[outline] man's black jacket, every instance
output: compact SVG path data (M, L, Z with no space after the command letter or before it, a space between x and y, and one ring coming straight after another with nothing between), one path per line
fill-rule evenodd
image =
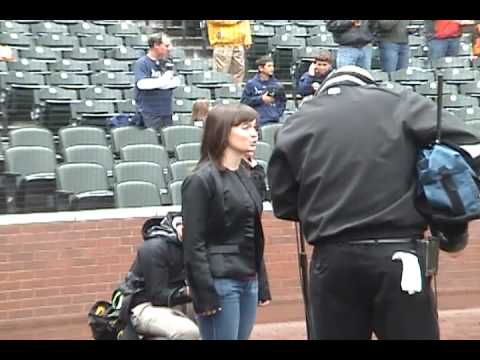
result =
M433 142L436 128L436 103L408 89L396 92L374 86L339 85L318 95L306 103L289 118L278 134L277 142L269 162L268 175L274 212L277 217L290 220L300 220L307 241L311 244L323 243L329 239L376 238L396 238L422 234L428 223L415 208L417 150ZM459 144L473 144L479 142L478 133L468 128L465 123L448 112L443 112L443 139Z
M183 249L182 242L178 240L177 234L172 225L172 220L174 216L180 216L180 214L169 213L165 218L154 218L145 223L143 230L144 242L139 248L137 252L137 256L130 270L136 276L144 279L144 290L135 295L132 306L145 302L150 302L155 306L173 306L191 301L190 297L185 293L185 275L183 259Z

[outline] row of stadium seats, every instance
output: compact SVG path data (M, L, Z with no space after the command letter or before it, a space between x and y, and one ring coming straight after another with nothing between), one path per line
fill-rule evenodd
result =
M4 212L25 212L55 210L77 210L91 207L103 207L103 201L111 198L104 193L125 181L147 181L157 186L162 205L171 204L178 196L172 200L171 188L175 182L182 181L190 172L200 157L200 142L202 130L194 127L172 127L163 130L164 146L160 146L154 130L131 127L116 128L111 131L111 145L107 146L107 138L102 129L91 127L68 127L60 131L58 141L58 151L57 155L53 136L47 129L37 128L26 128L10 131L9 145L4 154L4 170L1 175L3 184L1 197L4 201L2 208ZM265 142L258 142L256 157L266 166L272 151L271 145ZM63 171L79 171L77 166L64 166L64 165L92 163L101 166L102 171L91 167L85 171L93 171L95 175L85 175L80 172L75 177ZM270 126L270 133L265 129L265 139L272 139L276 126ZM83 192L101 192L99 197ZM117 206L135 206L120 201ZM67 187L67 178L72 183ZM98 187L92 188L91 182ZM135 197L126 197L133 201ZM61 193L70 192L68 196ZM73 195L80 198L75 200ZM141 187L137 184L132 187ZM75 170L62 170L66 168Z

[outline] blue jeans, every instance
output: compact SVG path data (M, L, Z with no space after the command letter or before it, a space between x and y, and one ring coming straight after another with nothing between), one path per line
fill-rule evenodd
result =
M159 115L147 113L141 113L145 127L155 129L153 130L160 131L162 128L173 125L172 115Z
M382 41L379 46L380 50L380 56L382 67L383 72L393 72L408 67L409 53L409 47L408 43L398 43Z
M222 310L210 316L198 316L198 322L202 340L247 340L249 337L256 319L256 310L258 302L258 283L257 279L243 281L225 278L217 278L213 280L215 288L220 298L220 306Z
M337 53L337 61L336 59L337 68L348 65L355 65L363 68L369 71L371 67L372 55L372 49L371 45L367 45L360 48L345 46L339 46Z
M429 55L429 59L432 61L439 58L450 56L454 56L458 55L459 51L460 42L460 38L448 38L446 39L432 39L428 41Z

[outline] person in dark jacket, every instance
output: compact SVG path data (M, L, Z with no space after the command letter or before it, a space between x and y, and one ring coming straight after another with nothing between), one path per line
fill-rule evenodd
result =
M308 71L303 74L300 78L298 82L298 94L305 96L313 95L320 87L322 83L332 70L332 65L333 61L332 54L327 50L322 50L314 60L310 66Z
M378 339L439 339L439 332L437 314L429 277L420 270L423 259L416 258L416 239L422 239L429 223L415 208L417 150L433 142L435 138L436 106L434 102L408 89L396 91L378 87L369 71L355 66L347 66L337 70L328 77L315 97L306 103L288 119L278 134L267 172L275 217L288 220L299 221L306 240L314 247L310 267L310 297L314 339L370 339L373 331ZM443 112L443 139L460 144L475 144L480 142L477 134L467 128L464 122L448 112ZM467 228L461 227L456 235L463 242Z
M241 103L248 105L253 108L258 112L260 125L279 122L285 110L286 104L286 95L283 87L273 75L274 69L274 64L272 59L268 56L264 56L255 61L259 72L253 78L247 81L241 99Z
M189 290L186 285L183 259L182 232L182 221L180 213L168 213L165 218L152 218L145 222L142 231L145 242L138 249L136 258L129 271L137 278L143 279L143 289L133 297L131 307L131 322L136 331L149 337L161 337L176 340L190 340L199 339L199 333L197 325L185 315L178 306L191 302Z
M327 30L332 32L335 41L339 46L336 58L337 69L338 68L348 65L355 65L368 70L371 68L372 54L372 49L371 44L374 38L373 34L375 23L370 20L329 20L327 23Z
M408 29L409 20L377 20L377 34L379 42L381 67L384 72L393 72L408 67L409 56Z
M182 209L184 228L185 269L192 296L194 308L197 314L202 339L209 340L227 339L232 340L245 340L249 338L256 316L256 307L267 305L271 299L263 256L264 250L264 236L261 222L262 200L249 172L242 162L245 157L254 153L258 136L256 129L257 112L244 104L217 105L210 110L206 120L201 149L201 157L197 169L186 178L182 186Z

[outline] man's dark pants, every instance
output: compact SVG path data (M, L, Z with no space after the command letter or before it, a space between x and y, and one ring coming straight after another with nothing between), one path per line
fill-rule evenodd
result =
M143 123L144 121L144 126L148 128L152 128L158 131L163 128L167 126L171 126L173 123L172 119L172 115L159 115L146 113L142 113Z
M412 244L388 244L364 245L348 243L333 243L315 246L310 267L310 290L313 339L370 339L373 331L378 339L439 339L438 317L429 278L422 277L422 292L411 295L401 290L402 261L392 261L392 255L397 251L411 251Z

